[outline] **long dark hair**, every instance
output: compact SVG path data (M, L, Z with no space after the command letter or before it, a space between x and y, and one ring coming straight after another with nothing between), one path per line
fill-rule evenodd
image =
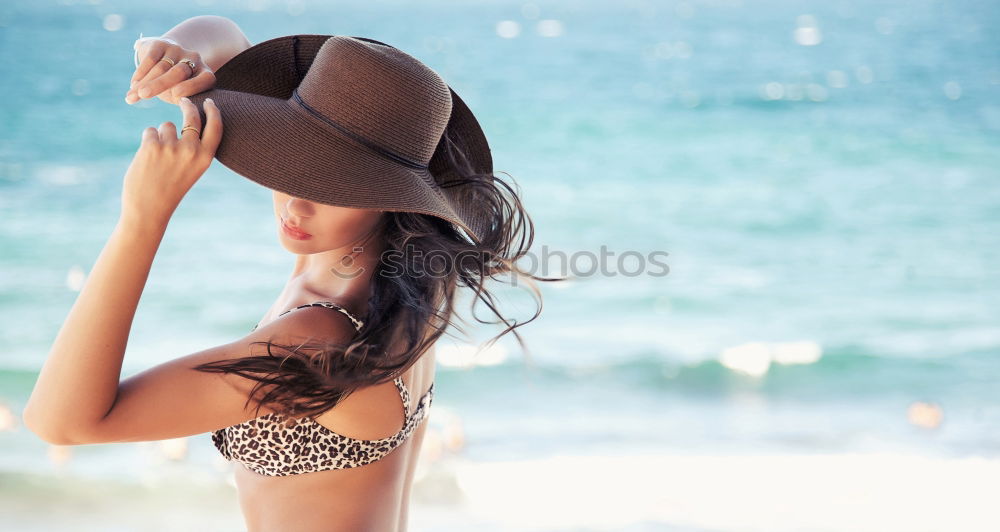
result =
M446 163L445 171L434 175L443 188L461 187L462 205L475 208L485 227L478 242L454 224L434 216L408 212L384 212L379 231L387 246L373 275L373 288L363 329L345 344L328 341L289 345L269 341L252 342L267 347L265 356L249 356L205 363L195 367L198 371L235 374L256 381L246 404L266 387L266 392L258 399L257 413L263 404L270 404L272 409L289 417L314 416L327 411L357 389L391 380L405 372L450 326L464 333L460 323L469 323L454 311L459 287L472 289L471 316L481 324L505 324L504 329L485 344L490 346L505 334L512 332L527 356L526 344L516 329L536 319L542 311L542 296L534 281L553 281L562 279L541 277L521 269L515 262L527 253L534 239L534 224L521 202L520 189L513 180L509 183L493 172L477 172L455 140L449 127L444 133L437 149ZM525 321L510 320L501 313L494 295L486 286L488 279L503 282L506 275L508 283L528 289L535 304L534 314ZM497 319L485 320L476 315L476 304L483 302ZM438 262L433 264L426 259L432 255Z

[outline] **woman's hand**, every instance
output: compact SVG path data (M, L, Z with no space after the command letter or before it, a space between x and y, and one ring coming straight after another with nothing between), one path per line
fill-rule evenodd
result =
M214 73L202 59L199 53L185 48L170 40L159 38L146 40L137 40L135 44L136 53L139 63L132 77L125 99L127 103L132 104L143 98L157 96L162 100L172 104L178 104L179 98L199 93L214 87L216 80ZM196 65L194 69L181 60L191 60ZM163 58L173 60L173 65Z
M196 128L183 130L178 140L176 126L168 121L160 125L159 129L148 127L142 132L142 142L125 175L122 196L122 217L134 222L166 224L185 195L211 164L222 137L222 124L219 109L211 99L205 99L204 108L207 122L202 130L201 117L196 105L184 96L179 101L184 125Z

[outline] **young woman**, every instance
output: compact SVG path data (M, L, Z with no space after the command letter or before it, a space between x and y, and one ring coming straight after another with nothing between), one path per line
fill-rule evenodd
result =
M221 455L233 461L241 505L250 531L405 530L410 487L434 391L434 343L456 317L452 309L463 285L507 326L496 338L536 318L542 303L532 279L544 279L519 270L514 262L530 248L534 228L514 189L494 174L487 142L470 110L433 70L392 46L362 37L295 35L251 45L232 20L203 15L186 20L162 36L136 42L137 67L126 101L155 96L179 105L184 119L179 135L171 121L143 131L141 145L125 175L120 218L55 341L24 412L25 424L47 442L66 445L161 440L210 432ZM290 280L253 330L241 338L172 360L120 381L122 359L137 304L168 221L182 198L215 159L273 192L273 216L281 245L296 257ZM506 275L523 278L536 298L536 312L528 321L513 324L502 316L484 282Z

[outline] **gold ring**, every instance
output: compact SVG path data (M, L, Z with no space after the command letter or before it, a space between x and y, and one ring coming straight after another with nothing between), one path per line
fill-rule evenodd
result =
M175 61L169 58L165 57L164 57L160 59L162 60L160 61L167 61L172 66L176 65Z
M181 133L182 136L184 132L189 129L194 130L196 133L200 135L200 131L198 128L189 125L182 128Z
M196 65L192 60L185 58L186 59L181 59L180 62L185 64L189 66L191 68L191 72L192 76L195 73L196 69Z

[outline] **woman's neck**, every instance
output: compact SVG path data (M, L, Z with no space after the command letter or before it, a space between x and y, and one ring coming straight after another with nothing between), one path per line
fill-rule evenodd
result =
M321 253L297 256L291 276L282 294L281 300L291 305L301 300L329 300L347 307L349 311L363 314L367 312L367 303L371 293L372 276L378 267L383 246L376 246L374 238L366 246L349 246Z

